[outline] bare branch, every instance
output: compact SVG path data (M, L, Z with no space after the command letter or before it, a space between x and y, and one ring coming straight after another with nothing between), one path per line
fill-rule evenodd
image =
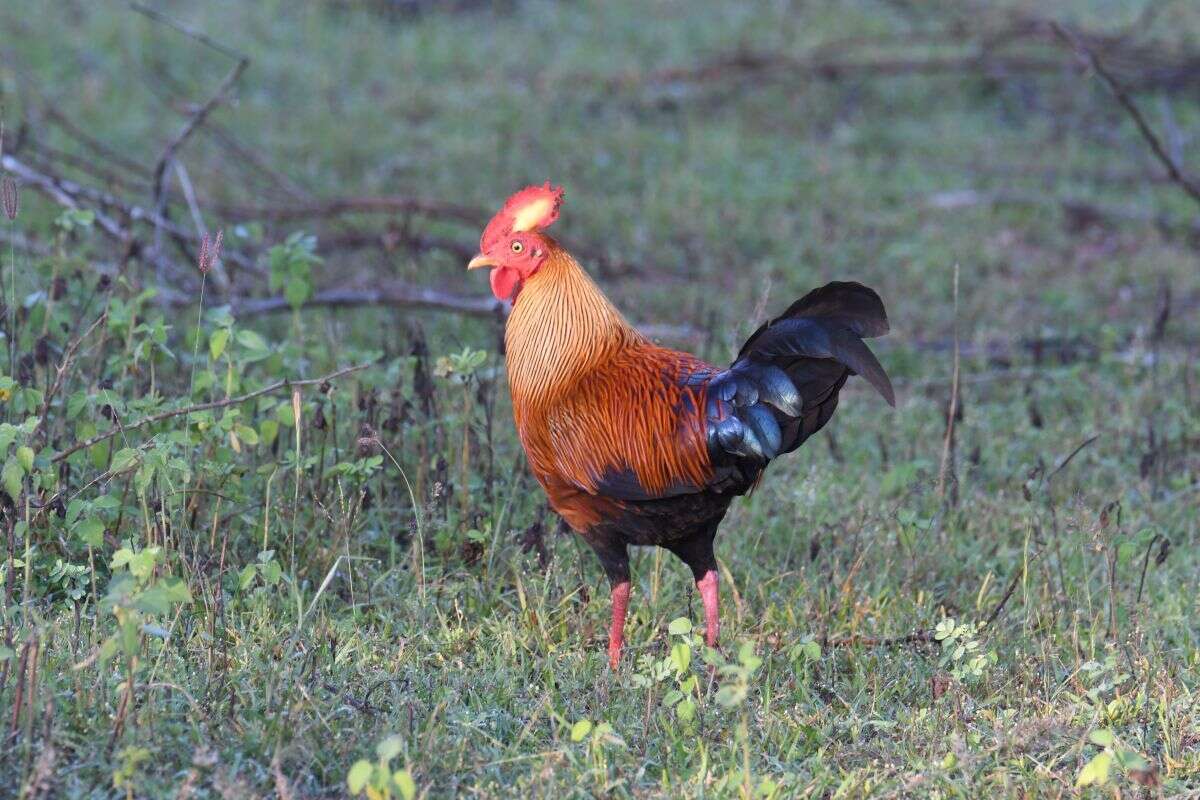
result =
M38 416L38 420L35 430L45 424L50 404L62 387L65 376L71 365L78 349L96 328L106 321L108 312L104 311L80 336L68 343L50 388L46 391L43 400Z
M331 289L318 292L304 303L304 307L346 307L379 305L424 308L477 316L503 316L502 305L493 299L458 296L432 289L393 282L373 289ZM250 316L290 310L291 306L283 296L264 298L242 298L232 300L232 311L239 316Z
M1170 179L1177 183L1195 202L1200 203L1200 183L1185 173L1176 160L1172 157L1148 123L1134 101L1105 66L1096 53L1073 33L1057 22L1051 22L1052 29L1061 40L1076 50L1089 64L1092 70L1102 79L1121 106L1134 121L1142 137L1146 142L1159 162L1164 166Z
M132 0L129 4L132 10L145 16L150 19L173 29L236 61L249 61L245 54L234 50L216 41L207 35L138 2Z
M240 396L173 409L144 417L128 425L118 425L108 431L76 444L56 454L50 461L57 463L77 452L114 437L119 434L138 429L151 424L175 417L239 404L282 389L321 384L369 367L371 363L366 363L343 368L320 378L294 380L284 379Z
M478 317L504 318L508 312L508 307L492 298L463 296L403 283L388 283L372 289L336 288L317 292L303 304L302 308L327 307L393 306L449 312ZM243 317L282 312L292 309L290 303L282 296L261 298L231 298L231 308L235 315ZM653 339L668 339L680 341L695 341L702 337L701 331L689 325L644 324L635 326L644 335ZM178 306L192 304L193 298L176 294L167 299L170 304Z
M1052 472L1047 475L1044 483L1048 484L1059 473L1084 449L1099 439L1100 435L1096 434L1083 441L1067 456L1058 465Z
M221 209L227 215L248 219L261 219L275 221L290 221L338 216L350 213L361 213L416 214L453 219L471 224L482 225L489 216L482 210L450 203L431 201L416 197L392 195L388 196L367 196L332 198L313 203L291 206L252 206L232 207Z
M96 214L97 224L103 232L124 245L135 239L131 231L101 209L115 211L123 220L158 226L173 237L194 244L200 240L193 232L153 212L125 201L109 193L82 185L47 171L36 169L9 155L4 155L0 160L0 166L12 173L59 205L73 209L88 208ZM228 261L260 277L263 273L251 258L230 250L224 256Z
M208 100L196 109L176 135L166 145L156 165L153 175L154 196L153 197L157 220L166 220L169 214L165 192L166 188L166 172L169 165L173 162L178 151L192 134L224 99L250 63L248 58L241 57ZM160 222L156 222L155 229L153 255L160 268L162 251L161 243L163 228ZM223 291L228 290L228 279L222 272L217 274L218 284Z

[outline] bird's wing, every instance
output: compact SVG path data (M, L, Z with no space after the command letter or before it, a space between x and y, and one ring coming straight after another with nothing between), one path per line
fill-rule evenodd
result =
M586 493L624 501L642 501L707 491L714 477L708 453L704 412L706 388L715 368L691 356L647 344L624 352L583 377L568 396L560 399L545 412L546 437L544 452L530 453L536 471L541 461L551 473Z

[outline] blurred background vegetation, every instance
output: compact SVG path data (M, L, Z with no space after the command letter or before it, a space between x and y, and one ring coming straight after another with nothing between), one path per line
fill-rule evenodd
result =
M396 796L856 796L1184 792L1200 788L1200 718L1196 706L1200 390L1198 386L1200 198L1200 11L1188 2L611 2L80 2L0 7L5 352L0 364L4 627L0 658L0 793L24 796L320 797L372 789ZM556 232L631 319L662 341L722 363L765 316L828 279L860 279L884 296L894 333L876 347L902 398L895 414L851 386L832 425L735 507L717 543L729 602L719 672L708 672L686 624L692 590L687 570L651 551L639 555L627 675L608 674L601 651L607 608L599 566L548 514L512 434L500 347L502 317L480 276L464 272L485 220L514 189L549 179L567 188Z

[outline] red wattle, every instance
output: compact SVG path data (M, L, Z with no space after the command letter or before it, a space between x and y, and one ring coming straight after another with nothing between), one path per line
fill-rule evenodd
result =
M490 274L490 282L492 290L496 298L503 301L513 300L520 287L521 275L517 270L510 267L499 267L492 270Z

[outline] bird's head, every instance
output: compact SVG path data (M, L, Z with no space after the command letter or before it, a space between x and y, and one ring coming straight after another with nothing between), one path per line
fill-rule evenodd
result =
M491 267L490 281L494 296L505 301L514 300L524 282L540 269L549 257L553 242L540 232L556 220L564 194L562 188L554 188L547 182L541 186L529 186L511 196L484 229L480 243L480 253L469 261L468 269Z

